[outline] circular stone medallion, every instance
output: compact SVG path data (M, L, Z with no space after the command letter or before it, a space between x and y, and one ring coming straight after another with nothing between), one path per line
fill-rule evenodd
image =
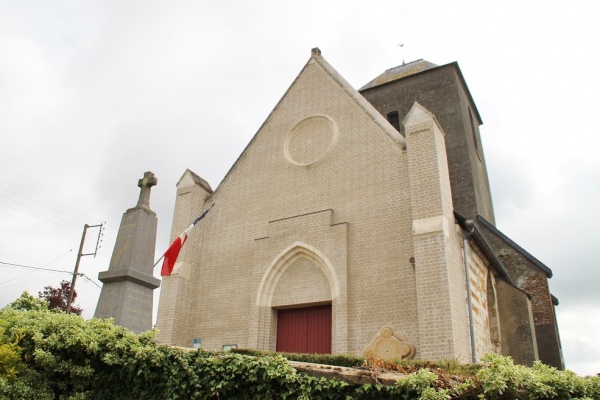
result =
M307 166L315 163L323 158L336 144L338 137L338 131L337 126L333 120L329 117L324 115L314 115L300 121L291 131L287 137L284 146L284 154L287 160L293 164L301 166Z

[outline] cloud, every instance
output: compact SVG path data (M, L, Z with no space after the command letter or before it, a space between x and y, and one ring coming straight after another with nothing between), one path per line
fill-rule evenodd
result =
M577 312L563 310L559 307L557 310L559 320L561 323L560 328L561 340L563 344L563 353L568 368L578 372L580 374L595 375L600 373L600 345L596 339L600 333L600 310L588 303L587 305L582 304L576 308Z

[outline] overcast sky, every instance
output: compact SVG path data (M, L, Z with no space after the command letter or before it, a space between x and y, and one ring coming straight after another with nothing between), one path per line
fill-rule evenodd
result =
M385 70L420 57L439 65L458 61L485 125L481 127L498 228L554 271L549 288L560 301L557 312L566 366L580 374L600 373L600 266L598 260L600 213L600 134L595 121L599 107L600 2L594 1L353 1L96 1L0 1L0 307L12 301L26 290L35 295L46 285L58 286L70 273L44 272L22 266L72 271L84 226L108 222L98 257L84 256L79 270L92 280L79 279L76 286L85 317L93 316L99 293L97 274L107 269L123 212L138 202L137 180L147 171L155 172L159 184L152 189L150 204L158 216L157 258L168 247L176 184L187 167L204 178L214 189L308 60L311 48L319 46L325 59L357 89ZM96 231L90 230L85 248L93 251Z

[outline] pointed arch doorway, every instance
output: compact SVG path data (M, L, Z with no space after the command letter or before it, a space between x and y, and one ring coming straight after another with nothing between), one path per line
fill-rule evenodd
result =
M336 271L326 256L314 247L306 243L296 242L278 254L263 272L256 299L256 341L258 349L316 353L337 353L346 352L347 330L345 291L345 285L341 285ZM344 290L344 297L340 296L340 290Z

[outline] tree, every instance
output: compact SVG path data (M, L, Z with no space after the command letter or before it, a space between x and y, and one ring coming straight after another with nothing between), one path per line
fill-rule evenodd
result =
M39 292L39 298L47 300L49 304L50 310L57 309L64 311L67 311L67 306L71 284L71 283L65 280L61 281L60 288L55 288L51 286L46 286L43 292ZM71 308L70 307L71 312L77 315L81 315L83 310L73 304L77 296L75 289L73 293Z
M38 310L46 310L49 308L48 301L40 298L36 298L32 295L25 291L21 295L21 296L7 306L8 307L17 310L23 310L27 311Z

